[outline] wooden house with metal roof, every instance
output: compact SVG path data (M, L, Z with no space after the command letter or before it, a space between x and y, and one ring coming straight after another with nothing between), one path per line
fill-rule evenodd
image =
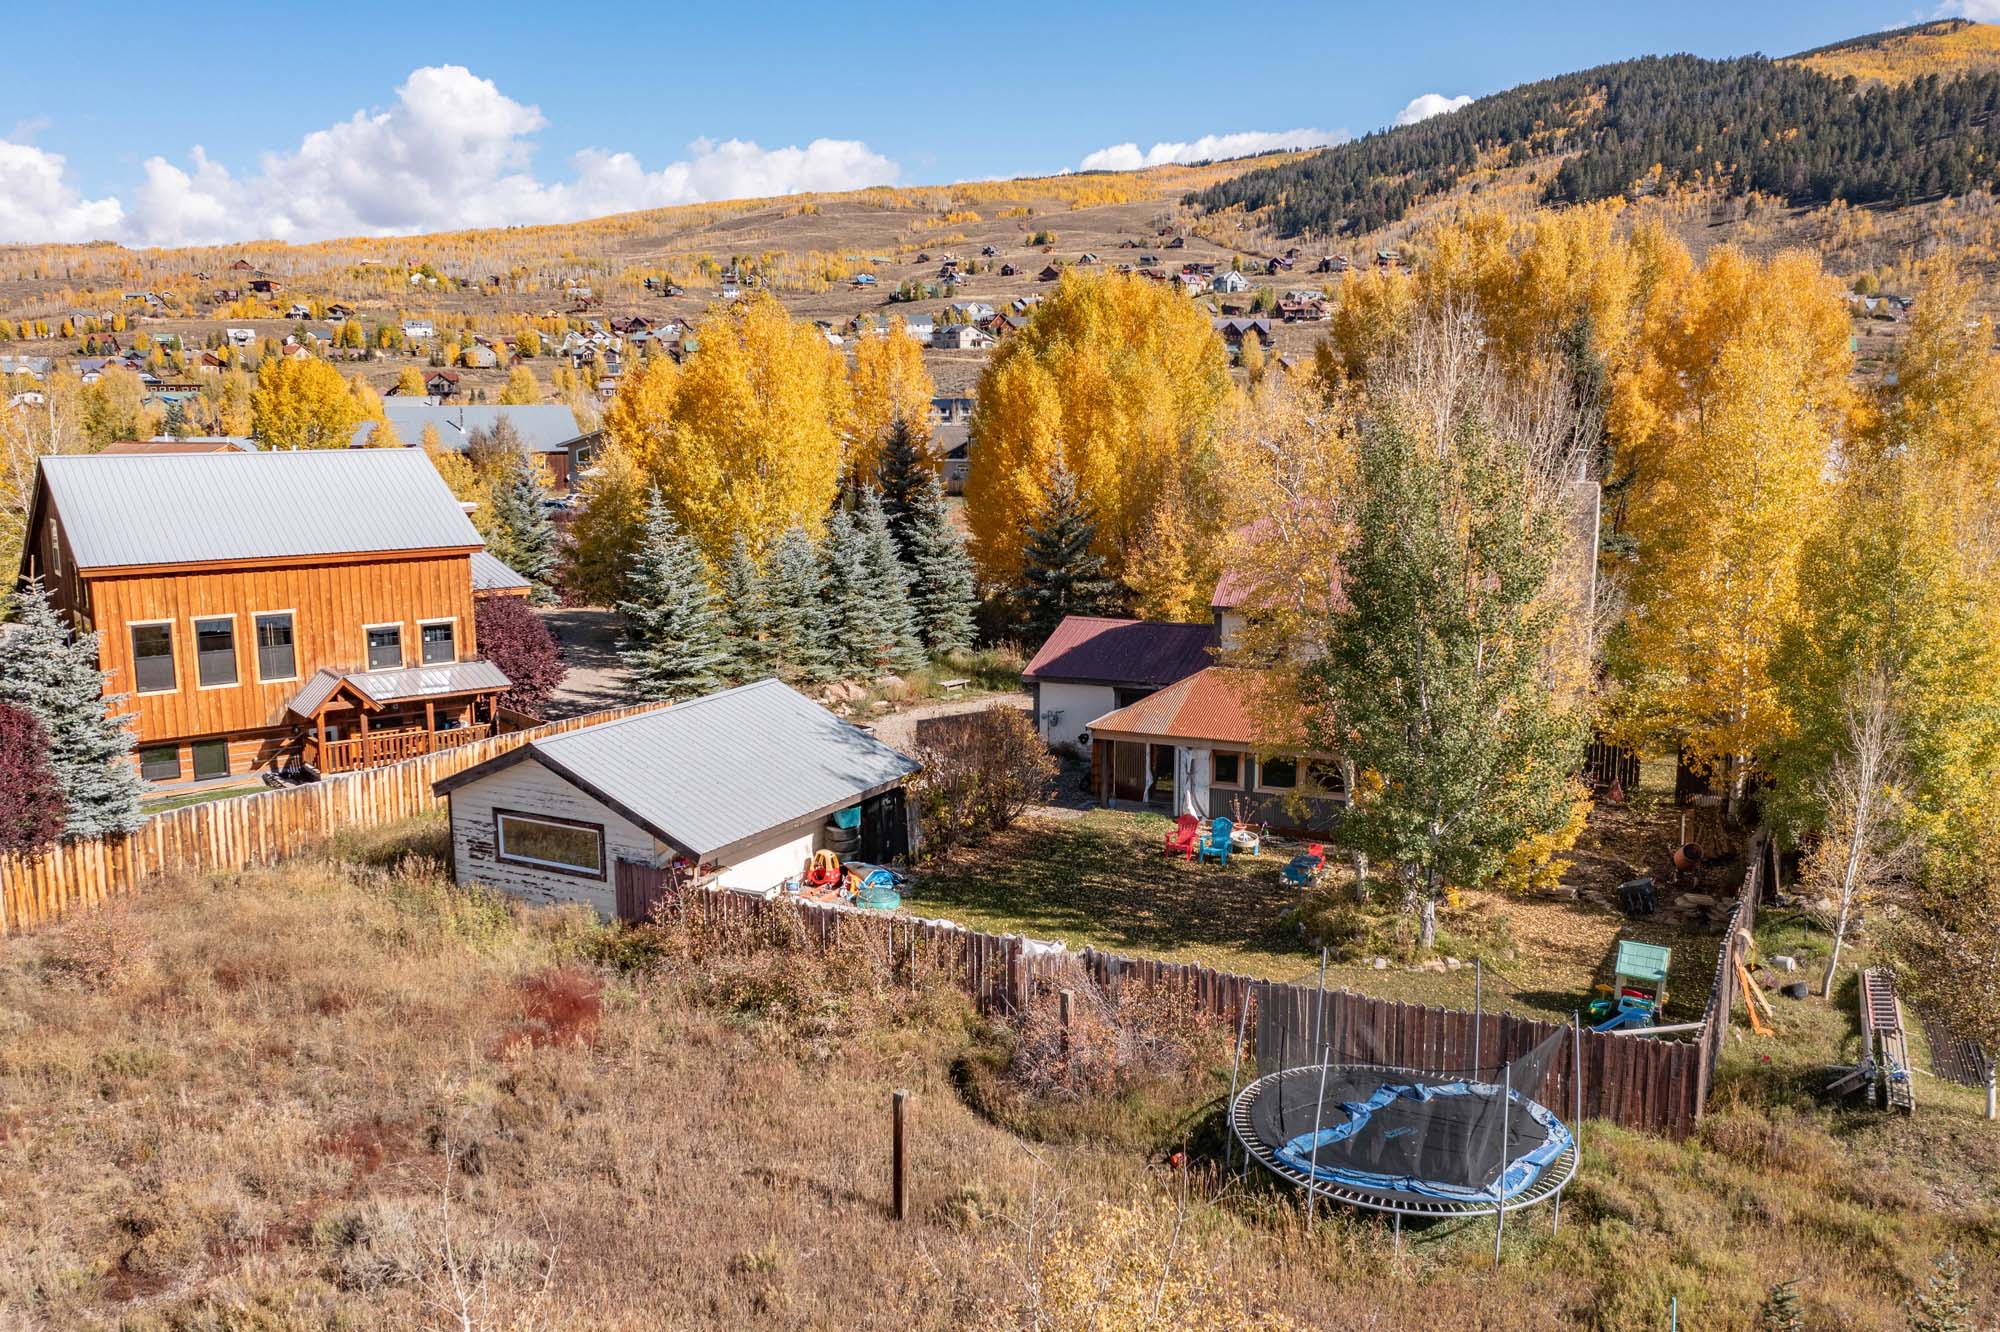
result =
M474 558L484 554L482 541L425 455L416 450L324 450L245 453L50 456L39 462L19 579L41 581L55 607L83 631L96 631L108 689L135 718L140 773L156 785L248 779L276 769L348 770L400 759L486 737L503 724L498 701L510 683L493 664L476 660Z

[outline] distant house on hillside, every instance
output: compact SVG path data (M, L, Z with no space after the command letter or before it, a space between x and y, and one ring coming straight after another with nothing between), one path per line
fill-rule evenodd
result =
M429 321L405 321L401 326L401 332L404 339L409 342L423 342L435 337L435 326Z
M994 337L978 324L954 324L942 327L933 335L932 346L947 350L989 350L994 344Z
M384 415L407 446L418 446L427 427L435 430L440 447L455 452L465 452L478 432L491 433L504 418L529 454L541 458L556 488L573 490L600 439L598 432L582 433L572 408L566 404L499 405L429 403L414 398L384 397ZM376 423L367 421L358 426L351 441L352 447L365 447Z
M1212 325L1231 348L1241 348L1246 338L1254 338L1261 346L1269 346L1272 340L1271 321L1264 318L1218 318L1211 321Z
M425 378L426 392L433 397L442 399L454 396L459 392L460 376L455 372L448 370L433 370Z
M1053 263L1046 266L1037 276L1037 280L1045 282L1058 281L1062 275L1062 269Z
M1211 284L1212 289L1219 293L1232 294L1249 290L1250 283L1240 271L1225 270L1218 273Z
M252 279L248 284L249 290L260 295L274 295L283 292L283 284L274 279L261 277Z
M461 352L461 364L467 368L480 369L494 368L498 363L498 356L492 347L475 343Z
M58 611L98 631L107 692L130 695L140 775L158 786L237 779L302 764L327 773L392 761L483 738L502 725L497 700L511 683L498 668L477 658L470 561L483 542L428 460L415 450L302 450L258 453L69 455L40 459L19 578L42 581Z

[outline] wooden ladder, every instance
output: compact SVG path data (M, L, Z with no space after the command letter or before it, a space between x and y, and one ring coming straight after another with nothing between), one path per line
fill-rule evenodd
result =
M1913 1114L1915 1102L1902 1005L1896 991L1892 973L1879 969L1867 969L1860 975L1860 1004L1864 1046L1874 1056L1880 1075L1879 1083L1870 1086L1870 1105L1886 1103L1887 1108Z

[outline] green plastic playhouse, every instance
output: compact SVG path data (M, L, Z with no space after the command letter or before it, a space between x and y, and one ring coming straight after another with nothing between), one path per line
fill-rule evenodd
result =
M1668 947L1631 940L1620 940L1616 956L1611 997L1594 1001L1589 1010L1596 1031L1608 1031L1623 1027L1651 1025L1658 1021L1667 1001L1666 984L1672 951Z

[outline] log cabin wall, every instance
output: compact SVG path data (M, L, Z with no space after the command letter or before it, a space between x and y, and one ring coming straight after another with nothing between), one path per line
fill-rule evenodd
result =
M276 752L269 739L245 734L289 727L285 706L319 667L358 669L368 665L364 626L400 624L404 665L421 664L421 621L455 620L455 648L460 661L477 656L469 553L461 550L344 558L337 562L292 562L259 567L198 570L162 568L88 579L103 668L111 672L110 690L133 695L124 706L138 717L138 747L194 737L237 736L244 740L232 746L232 770L239 770L239 756ZM162 621L172 624L175 686L171 692L135 692L130 625ZM233 615L237 684L210 688L200 686L194 635L194 620ZM291 678L260 682L255 622L258 613L292 612L296 671Z

